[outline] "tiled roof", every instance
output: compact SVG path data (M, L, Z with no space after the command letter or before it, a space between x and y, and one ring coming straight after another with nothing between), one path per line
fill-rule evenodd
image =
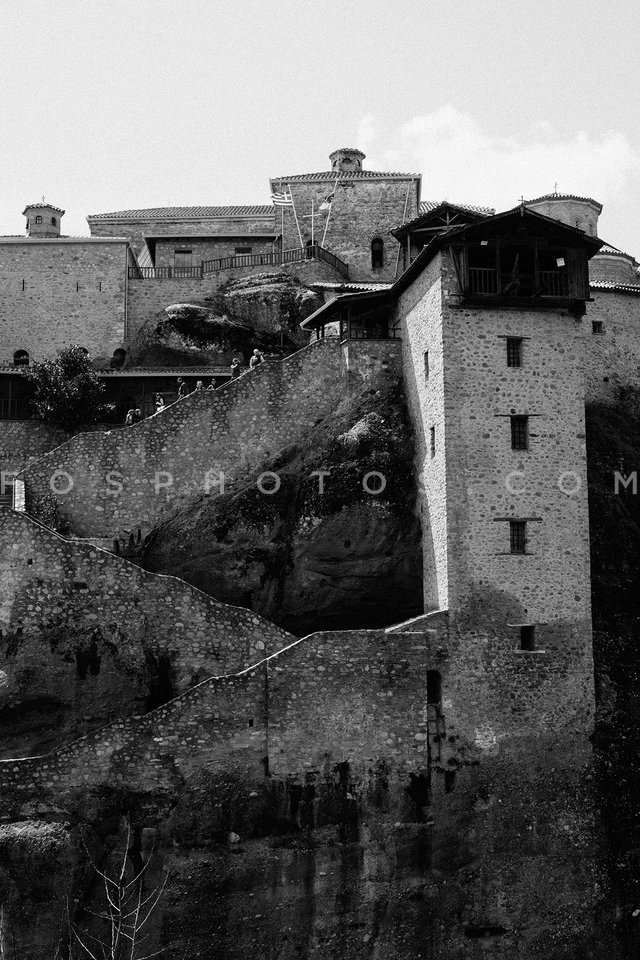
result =
M625 284L614 281L604 280L594 280L590 282L590 287L593 289L609 290L631 294L640 295L640 283L636 284Z
M475 213L487 216L492 216L496 213L495 208L484 206L473 205L465 203L459 203L451 201L451 205ZM434 201L422 201L419 206L419 214L423 215L430 212L445 203L450 203L444 200Z
M592 203L602 210L602 204L592 198L580 196L568 193L560 193L555 192L544 195L525 201L525 205L545 200L564 199L580 200Z
M273 216L275 207L269 204L266 205L195 206L191 207L164 207L124 210L107 213L95 214L86 216L89 222L97 220L125 220L176 219L183 220L209 218L231 218L261 216Z
M322 171L313 173L299 174L270 178L271 183L279 182L288 183L299 181L335 181L375 179L419 179L420 175L412 173L385 172L361 170L359 171Z
M631 255L624 252L616 248L609 244L605 243L600 249L596 255L597 256L603 255L621 256L635 263L636 263L635 258Z
M23 212L23 216L25 214L27 209L47 209L54 210L58 212L63 215L65 212L64 210L52 204L44 202L38 202L40 203L26 204L25 209Z

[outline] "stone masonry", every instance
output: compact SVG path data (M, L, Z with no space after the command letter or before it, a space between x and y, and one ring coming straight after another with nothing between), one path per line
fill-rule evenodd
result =
M116 536L122 531L142 530L146 534L165 514L189 497L219 492L219 475L224 472L226 486L255 468L266 457L291 444L300 443L318 421L330 413L344 392L340 360L340 343L336 340L323 340L280 361L262 364L258 369L224 385L216 391L195 393L133 427L114 430L104 434L80 434L31 465L24 474L28 507L52 494L51 479L58 470L61 490L73 485L67 494L53 494L77 536Z

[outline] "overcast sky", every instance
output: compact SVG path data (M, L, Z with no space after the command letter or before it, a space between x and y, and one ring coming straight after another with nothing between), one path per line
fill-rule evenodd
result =
M554 189L593 197L603 203L600 236L640 258L640 128L636 99L640 69L640 2L633 0L272 0L0 0L2 123L0 141L0 232L22 234L24 203L43 197L66 210L64 233L87 233L86 214L134 207L269 202L268 176L328 169L328 154L339 146L355 146L367 153L365 167L423 173L423 198L481 203L501 209Z

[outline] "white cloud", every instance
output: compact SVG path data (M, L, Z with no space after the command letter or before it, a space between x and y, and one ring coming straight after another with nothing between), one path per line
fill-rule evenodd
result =
M368 135L367 166L372 169L399 169L423 173L423 198L486 204L504 210L516 205L521 195L530 198L553 191L557 182L559 191L593 197L604 204L619 222L626 212L626 221L610 240L621 234L628 245L638 240L636 227L640 189L640 156L623 133L611 131L596 139L583 132L566 137L546 122L533 127L528 138L496 136L486 130L471 116L448 104L430 113L413 118L383 140L377 130L375 117L363 118L362 128Z

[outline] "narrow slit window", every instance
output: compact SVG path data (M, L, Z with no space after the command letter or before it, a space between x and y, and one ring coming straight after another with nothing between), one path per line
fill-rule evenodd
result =
M592 321L592 333L595 335L603 334L604 330L603 321Z
M529 450L528 416L515 415L510 417L511 427L511 447L515 450Z
M430 453L431 457L434 457L436 452L436 430L435 426L431 426L430 431Z
M424 365L425 379L429 379L429 372L430 374L429 366L429 351L425 351L424 356Z
M384 264L384 244L382 238L374 238L371 243L371 265L372 269L381 269Z
M506 344L507 348L507 363L508 367L522 367L522 339L518 338L507 338Z
M526 551L526 521L518 521L514 520L510 522L510 554L524 554Z
M520 628L520 649L530 651L535 650L535 625L522 625Z

